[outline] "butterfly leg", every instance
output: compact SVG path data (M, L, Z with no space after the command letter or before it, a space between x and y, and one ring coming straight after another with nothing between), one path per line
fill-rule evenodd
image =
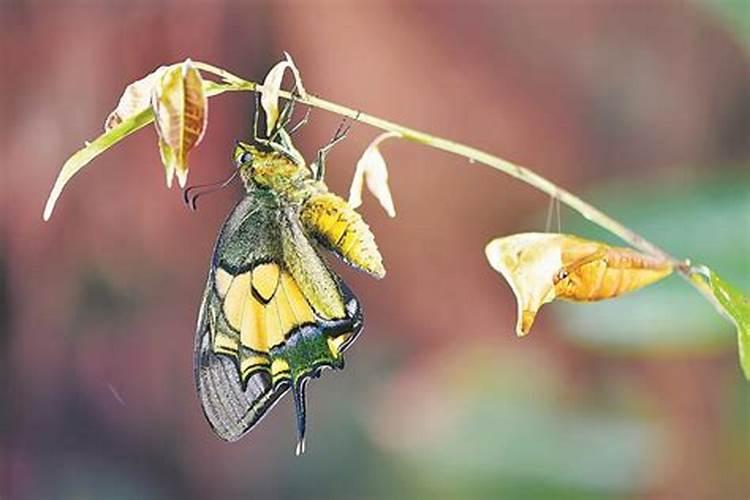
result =
M264 143L265 139L261 139L258 134L258 125L261 106L261 98L260 100L261 94L258 92L256 92L255 97L255 110L253 124L253 140L258 143Z
M339 126L330 142L318 151L316 160L315 179L320 180L324 179L325 171L325 163L327 155L336 144L345 139L351 129L351 125L346 124L346 119L344 119Z
M311 109L312 108L308 107L303 118L296 124L292 127L290 129L288 132L289 135L292 135L297 132L300 128L308 123L310 114L311 113Z
M283 135L281 131L286 132L286 127L290 124L296 102L295 93L296 85L291 93L291 97L284 106L279 116L277 123L270 140L274 141L278 136Z
M295 96L296 85L292 92L292 96L282 110L272 133L267 133L267 138L261 138L259 134L259 118L262 107L261 102L261 93L256 91L255 98L255 110L253 124L253 138L255 142L266 145L274 141L282 130L290 123L296 101ZM294 126L295 131L307 121L307 114L301 122ZM307 113L309 116L309 109Z
M289 124L291 123L294 111L294 107L297 101L295 97L299 95L297 91L298 87L296 81L290 93L291 96L286 107L282 112L282 117L279 122L280 123L279 128L286 129ZM287 133L290 136L297 132L301 127L308 123L311 110L312 109L308 106L304 116L299 122L290 128Z
M261 138L259 135L259 117L262 106L261 103L260 93L256 93L256 106L253 124L253 140L257 143L272 149L291 158L299 165L305 165L304 158L294 146L291 139L290 132L287 132L286 128L290 122L296 100L295 96L296 86L292 91L292 97L281 111L279 119L273 133L267 138ZM310 112L309 107L304 118L292 128L291 133L295 132L307 122Z
M296 149L290 136L295 133L308 122L311 111L311 107L308 107L304 117L297 123L287 130L287 127L291 122L293 111L292 111L295 101L293 94L289 104L282 113L282 118L275 134L278 135L278 143L281 147L281 151L290 156L294 157L299 163L304 164L304 160Z

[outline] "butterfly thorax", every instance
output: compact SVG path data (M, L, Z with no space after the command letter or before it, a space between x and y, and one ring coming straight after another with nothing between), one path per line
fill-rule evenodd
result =
M240 174L247 192L259 190L267 190L276 195L281 203L300 205L312 196L328 191L325 184L312 178L309 170L305 164L300 165L288 156L280 152L274 151L263 151L256 147L242 144L243 151L250 154L251 161L239 162Z
M373 235L359 214L343 199L329 191L324 181L315 179L302 159L295 160L292 156L273 149L266 149L239 142L235 150L234 159L248 194L263 194L263 198L270 198L277 207L293 213L300 221L306 233L327 248L335 252L350 264L377 277L384 277L385 271Z

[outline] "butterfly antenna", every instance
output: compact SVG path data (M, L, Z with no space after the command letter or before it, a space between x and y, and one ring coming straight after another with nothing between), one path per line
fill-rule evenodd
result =
M351 125L347 123L347 117L344 117L340 123L329 143L318 151L316 160L314 163L315 166L314 171L314 176L316 180L323 180L325 175L325 168L326 156L335 145L345 139L351 129ZM357 117L360 116L358 112Z
M298 383L300 384L292 383L292 389L296 413L298 438L295 455L299 456L305 452L306 413L305 393L308 380L306 379Z
M183 191L183 202L193 211L197 211L197 202L198 198L206 194L209 194L226 188L237 176L240 169L236 169L229 178L223 181L212 183L190 186Z

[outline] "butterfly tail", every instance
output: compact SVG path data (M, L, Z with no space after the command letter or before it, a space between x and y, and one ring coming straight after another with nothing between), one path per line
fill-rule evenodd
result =
M306 387L308 380L304 379L293 385L292 389L294 400L296 415L298 439L296 450L296 455L299 456L305 452L306 415Z

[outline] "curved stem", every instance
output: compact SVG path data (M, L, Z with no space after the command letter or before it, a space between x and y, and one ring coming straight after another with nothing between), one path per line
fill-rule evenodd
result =
M294 94L295 101L340 115L385 131L397 133L404 139L461 156L472 162L478 162L511 176L557 199L593 223L607 230L638 250L671 263L675 269L704 295L713 300L712 293L694 279L695 272L686 261L678 259L619 222L575 195L529 169L475 148L398 124L318 97L309 93L305 96ZM222 77L227 83L222 85L228 90L242 90L261 91L263 86L255 82L247 81L228 72L204 63L196 62L197 67ZM278 95L286 99L292 99L292 92L281 90Z
M543 192L555 197L590 221L606 229L634 247L644 252L671 262L675 267L684 263L671 256L665 251L578 197L529 169L475 148L446 139L419 131L376 117L309 95L306 103L312 106L328 110L386 131L396 132L405 139L461 156L473 162L479 162L524 182Z

